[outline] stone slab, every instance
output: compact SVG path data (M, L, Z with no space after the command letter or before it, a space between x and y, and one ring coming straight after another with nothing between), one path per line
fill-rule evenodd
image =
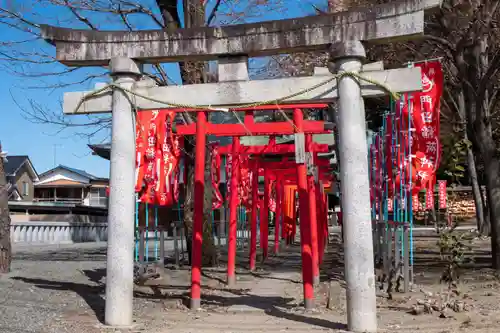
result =
M112 57L121 56L138 60L142 63L154 63L193 60L216 60L220 56L244 54L253 57L327 49L333 42L351 40L386 42L403 37L407 40L413 36L420 36L424 31L424 11L441 5L442 0L406 0L365 8L353 9L347 12L334 13L291 19L218 27L210 27L183 29L171 32L164 30L122 31L102 31L67 29L45 25L41 25L41 36L49 42L56 45L56 59L67 66L106 66Z
M221 108L232 107L243 104L257 103L262 101L279 99L334 78L333 74L304 77L297 77L267 80L239 81L178 86L143 88L133 89L137 93L151 99L131 96L131 100L139 110L168 108L168 103L191 105L203 105ZM394 91L400 93L418 91L422 89L420 68L415 67L360 73L365 77L390 87ZM64 94L63 110L65 114L107 113L111 111L112 93L108 92L97 97L89 98L76 110L80 101L93 92L69 92ZM331 82L301 95L290 98L286 103L303 103L312 101L316 103L331 102L338 97L336 79ZM362 81L361 84L363 97L374 97L386 95L386 91L378 86ZM151 100L159 100L165 103L159 103Z

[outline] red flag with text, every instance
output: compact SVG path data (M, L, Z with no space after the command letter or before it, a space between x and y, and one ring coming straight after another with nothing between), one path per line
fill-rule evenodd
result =
M440 62L439 61L419 63L414 66L420 67L422 72L422 82L423 90L404 97L401 103L397 103L397 107L401 110L401 115L403 119L401 129L403 132L401 145L406 147L406 156L412 156L399 161L403 166L406 177L405 181L407 184L409 180L410 168L409 162L411 159L412 194L416 194L421 190L427 188L433 183L435 183L435 174L440 162L440 156L441 150L439 137L440 131L440 99L442 95L443 87L443 74ZM403 121L409 117L407 108L411 108L411 122L412 126L411 135L408 137L408 121ZM398 176L397 182L400 181Z

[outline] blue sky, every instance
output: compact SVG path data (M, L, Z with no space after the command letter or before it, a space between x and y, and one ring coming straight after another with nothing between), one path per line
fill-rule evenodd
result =
M82 132L89 133L96 128L62 127L55 124L37 123L29 116L29 112L41 115L37 108L44 110L49 114L62 115L61 104L63 93L67 91L79 91L92 89L95 83L107 80L104 70L98 69L79 69L69 74L51 75L69 70L60 64L45 64L11 63L0 60L0 114L0 139L4 150L11 155L28 155L39 173L43 172L59 164L81 169L98 176L105 177L109 176L109 162L91 154L87 146L90 142L94 143L107 142L110 133L106 129L91 137L81 136ZM271 9L251 7L244 11L251 14L244 21L272 20L314 14L313 5L324 8L327 0L268 0ZM40 56L33 56L33 52L55 55L54 49L43 41L37 40L11 45L6 45L2 43L32 39L30 35L9 27L0 23L0 59L6 57L1 53L6 51L10 56L14 51L18 57L40 60ZM33 6L31 0L20 0L13 2L11 9L20 12L35 22L77 28L86 28L77 22L69 11L63 8L44 5ZM104 16L100 17L95 14L88 14L102 29L124 29L117 21ZM230 16L224 14L231 10L242 11L249 3L237 1L238 5L232 8L226 6L216 21L220 23L240 23ZM177 64L169 64L164 66L169 76L177 83L181 83ZM138 28L156 28L152 23L147 23L144 17L131 18L132 23ZM88 122L87 118L66 117L64 121L70 121L80 124ZM145 5L151 5L152 0L137 1ZM39 74L34 78L33 73ZM209 0L209 5L214 2Z

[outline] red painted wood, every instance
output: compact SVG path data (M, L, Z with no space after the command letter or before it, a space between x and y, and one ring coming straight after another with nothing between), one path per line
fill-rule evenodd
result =
M269 239L269 212L270 190L269 192L270 186L270 173L267 169L264 173L264 203L262 208L263 210L261 225L261 241L262 239L261 245L263 258L262 259L263 263L267 259L268 255Z
M256 267L256 255L257 233L257 218L258 210L257 206L258 202L257 197L258 199L258 171L259 167L258 163L254 163L253 167L252 184L252 202L251 221L251 225L250 248L250 270L254 271Z
M283 181L281 177L277 177L276 182L276 213L275 217L274 248L274 253L277 254L279 253L280 237L280 224L282 212L283 191L284 191L283 185Z
M304 294L304 302L306 309L313 304L314 295L313 282L313 271L312 252L310 226L308 203L307 178L307 171L305 162L297 165L297 187L299 194L300 231L301 235L302 263L303 286ZM293 117L295 126L297 133L303 132L303 114L301 109L294 109Z
M224 136L247 136L254 135L258 136L273 135L290 135L294 133L293 123L289 122L274 122L262 123L246 122L245 120L244 124L219 124L207 123L206 130L207 135ZM332 132L324 129L324 121L305 121L304 126L304 132L314 134L325 134ZM194 135L196 130L196 124L183 125L176 125L176 134L184 136L187 135Z
M317 217L316 204L315 181L313 175L307 175L308 189L309 227L310 230L311 240L312 260L313 280L319 282L319 278L320 274L319 270L318 249L318 240ZM311 152L312 135L306 134L305 142L306 144L306 151ZM314 161L314 162L318 161L316 155Z
M229 229L228 252L227 282L230 286L234 285L236 281L235 272L237 232L237 210L239 202L238 201L238 177L240 165L238 157L236 158L240 143L238 138L234 136L232 145L233 153L230 184L230 204L229 202L230 210Z
M196 144L195 151L195 165L194 176L195 180L194 189L194 208L193 225L192 258L191 263L192 267L191 286L191 299L193 304L200 304L199 302L201 295L201 274L202 252L202 241L204 204L204 182L205 160L206 132L205 134L207 115L203 112L199 112L197 118Z
M270 143L268 145L256 146L251 146L241 145L239 154L259 155L266 154L295 154L295 144L284 144L274 145ZM313 143L311 147L312 151L319 153L326 153L331 151L328 144L323 144ZM224 155L231 153L231 146L220 146L219 149L219 154Z

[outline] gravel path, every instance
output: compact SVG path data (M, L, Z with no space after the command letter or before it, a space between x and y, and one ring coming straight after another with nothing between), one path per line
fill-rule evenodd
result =
M0 333L88 333L111 332L136 333L141 332L168 333L231 333L320 332L345 332L345 293L342 280L342 263L337 261L342 249L332 248L323 268L334 282L322 284L316 291L316 301L320 311L306 314L300 307L302 292L299 248L295 247L284 250L279 257L271 257L255 275L243 270L237 272L239 289L229 290L224 287L225 269L204 270L203 311L191 312L184 306L189 290L189 269L170 270L165 278L157 283L161 294L155 293L150 286L136 288L134 303L134 328L121 330L104 327L101 323L104 307L104 293L106 249L105 242L54 246L15 246L12 273L0 277ZM472 310L446 319L439 319L436 314L416 316L408 315L408 311L423 295L418 289L413 293L399 294L391 301L379 296L379 322L380 332L412 333L418 331L429 333L461 332L474 333L498 332L500 309L498 302L500 295L500 283L480 266L476 266L470 273L465 275L462 288L464 301L471 304ZM416 272L417 284L426 290L437 294L441 288L437 283L442 265L436 261L436 254L431 249L436 240L426 238L415 242L419 265ZM483 249L488 246L486 241L481 241L475 253L476 259L489 256ZM333 296L333 309L326 310L325 305L328 288ZM242 257L237 262L245 262Z
M286 259L285 271L269 274L261 270L262 276L253 276L241 271L238 280L238 290L227 290L223 284L225 269L206 271L204 279L204 311L194 313L187 310L183 304L188 291L189 271L184 269L170 271L167 280L162 283L162 295L157 297L150 287L137 288L134 303L135 327L128 330L116 330L104 327L101 323L104 307L104 283L106 252L106 243L88 243L55 246L49 245L33 246L27 245L15 246L12 273L0 277L0 333L12 333L31 332L42 333L83 332L87 333L102 332L218 332L279 332L285 329L292 332L317 331L328 331L340 324L315 317L322 314L311 314L308 318L296 310L299 306L301 289L300 278L300 257L296 247L281 257ZM270 258L267 267L275 267L280 258Z

